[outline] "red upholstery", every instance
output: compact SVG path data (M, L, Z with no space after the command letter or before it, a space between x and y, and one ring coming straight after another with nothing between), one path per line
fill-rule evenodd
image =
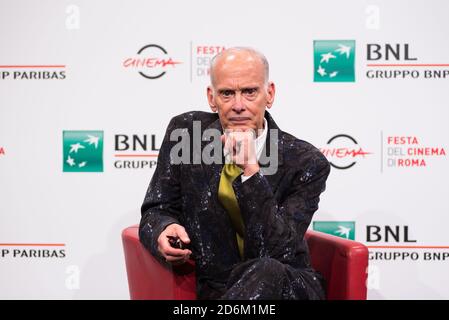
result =
M128 281L131 299L165 299L176 300L180 299L191 300L196 299L196 288L194 268L193 264L186 264L175 270L165 267L148 252L139 241L138 232L138 226L131 226L122 231L122 237L124 248L126 267L128 277Z
M308 230L306 236L310 251L313 267L323 274L327 282L327 298L332 300L361 299L366 299L367 290L366 286L368 259L368 252L367 247L360 243L320 232ZM194 267L193 263L188 263L172 269L161 264L143 247L138 238L138 226L132 226L125 229L122 234L130 294L131 299L183 299L187 300L196 299L196 290Z
M307 230L305 237L308 244L312 262L312 266L323 275L326 280L327 285L326 292L327 299L332 300L366 300L367 294L366 279L367 281L368 253L368 248L364 245L355 241L345 239L317 231Z

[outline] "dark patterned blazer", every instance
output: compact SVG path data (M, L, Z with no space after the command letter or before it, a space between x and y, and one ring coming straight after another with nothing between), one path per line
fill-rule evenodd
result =
M185 128L193 139L193 121L201 121L201 132L211 128L223 131L217 114L197 111L183 113L173 118L168 126L159 154L157 167L152 178L141 209L142 214L139 232L141 242L156 257L161 258L158 248L157 238L167 225L177 223L184 226L191 240L192 255L196 263L197 289L199 298L212 296L211 291L223 292L231 271L242 262L238 249L235 232L228 214L218 200L218 186L223 163L203 164L172 164L170 160L170 150L178 141L170 141L170 134L174 129ZM329 163L319 150L310 144L280 130L268 112L265 113L269 129L279 129L277 137L268 130L267 141L262 157L267 157L272 152L268 146L269 141L278 149L278 168L275 174L264 174L264 169L269 165L261 166L261 172L255 174L243 183L238 176L233 185L245 226L244 260L266 257L275 259L289 266L300 278L320 276L311 267L307 244L304 239L304 235L318 206L320 194L325 190L325 182L330 171ZM204 149L211 142L203 141L200 148ZM314 288L317 293L323 288ZM188 157L193 158L193 151Z

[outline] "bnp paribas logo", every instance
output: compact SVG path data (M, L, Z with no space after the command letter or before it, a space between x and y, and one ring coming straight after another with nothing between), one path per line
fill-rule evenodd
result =
M355 221L313 221L313 230L314 230L352 240L355 240Z
M63 131L63 172L103 172L103 131Z
M355 40L314 40L314 82L355 82Z

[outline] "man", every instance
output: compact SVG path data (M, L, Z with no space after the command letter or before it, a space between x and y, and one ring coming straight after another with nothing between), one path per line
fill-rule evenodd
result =
M172 265L182 264L191 257L195 260L198 299L324 299L322 277L312 269L304 235L318 206L319 198L330 170L329 163L319 151L310 144L280 130L266 109L273 105L276 85L268 80L269 73L268 62L263 55L250 48L230 48L217 55L211 63L211 84L207 89L208 102L214 113L198 112L188 112L175 117L171 120L159 153L158 164L142 206L142 216L139 233L141 242L160 260ZM176 149L180 142L173 138L175 132L180 129L189 139L186 145L195 148L195 129L199 129L202 135L215 129L221 135L220 148L210 151L210 141L201 141L201 150L188 153L187 149ZM221 161L194 161L194 156L210 154ZM183 161L175 160L180 150L184 155Z

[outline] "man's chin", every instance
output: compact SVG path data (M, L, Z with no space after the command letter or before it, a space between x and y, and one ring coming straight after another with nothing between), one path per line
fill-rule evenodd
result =
M228 125L227 130L236 131L247 131L252 130L254 131L255 129L251 126L247 124L233 124L229 126Z

